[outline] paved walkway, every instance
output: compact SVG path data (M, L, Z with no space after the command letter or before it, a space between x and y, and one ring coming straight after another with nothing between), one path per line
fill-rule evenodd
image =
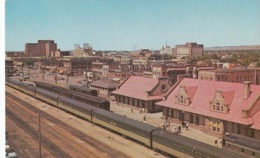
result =
M159 127L162 127L165 122L165 120L162 116L162 112L156 113L140 113L140 108L138 107L133 106L121 103L116 103L118 102L114 101L114 97L110 97L100 96L101 97L110 100L110 110L116 113L130 118L146 123ZM189 129L183 128L181 130L180 135L188 137L214 146L222 148L221 147L221 139L217 137L209 135L200 130L189 127ZM169 131L174 132L176 127L177 128L182 124L178 124L171 122L169 128L166 129ZM144 117L146 117L146 120L144 120ZM215 143L216 139L217 141L216 145Z

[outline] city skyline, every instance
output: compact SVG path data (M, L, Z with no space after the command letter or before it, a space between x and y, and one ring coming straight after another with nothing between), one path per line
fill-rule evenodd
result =
M223 46L252 45L260 45L260 0L246 1L248 0L209 1L205 0L193 1L163 0L165 1L147 0L136 1L138 0L126 1L113 0L107 1L103 0L97 1L89 1L80 0L76 2L71 0L62 1L58 0L33 1L35 0L19 1L9 0L5 2L5 35L6 51L23 51L26 43L35 43L39 40L54 40L57 44L59 49L64 50L72 50L75 43L82 45L85 43L91 44L95 50L130 50L146 48L151 49L159 49L166 44L173 47L179 44L184 44L187 42L196 42L199 44L204 44L204 47Z

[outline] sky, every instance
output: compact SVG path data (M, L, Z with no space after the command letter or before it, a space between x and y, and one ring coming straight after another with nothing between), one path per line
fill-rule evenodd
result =
M88 43L92 45L94 50L122 50L149 49L159 49L164 45L175 47L178 44L184 44L187 42L196 42L200 44L204 44L204 47L221 46L256 45L260 45L260 0L6 0L5 5L5 45L6 51L24 51L25 43L37 43L38 40L43 40L47 39L54 40L57 44L59 49L64 50L72 50L75 44L79 44Z

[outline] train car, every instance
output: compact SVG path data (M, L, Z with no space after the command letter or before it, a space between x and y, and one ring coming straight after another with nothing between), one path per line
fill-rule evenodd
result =
M109 111L110 109L110 103L108 100L101 98L93 96L88 94L84 94L77 91L75 91L62 87L57 86L42 82L35 82L36 86L47 90L69 98L86 103L91 105L95 107L96 107Z
M20 90L20 86L21 82L17 80L9 78L7 79L6 80L6 84L11 87L16 88L14 89Z
M35 97L36 93L36 89L38 89L30 84L25 83L21 83L20 86L20 91L21 91L31 96Z
M245 157L255 158L259 158L260 156L260 140L248 137L233 133L232 133L225 135L222 139L223 144L223 148L226 148L225 149L240 153L242 155L247 156Z
M216 147L209 145L199 141L178 135L175 134L171 132L166 131L162 129L157 129L159 130L154 130L152 133L152 143L151 148L157 149L164 152L169 154L175 156L182 158L187 158L191 157L198 158L223 158L221 157L230 158L241 158L245 157L236 153L232 152Z
M113 131L121 134L137 141L144 144L149 147L151 142L150 141L150 135L151 131L157 129L157 127L142 123L138 121L107 111L105 110L99 109L95 111L93 111L93 115L92 117L93 123L95 123L107 128Z
M77 101L74 100L66 97L59 97L58 106L58 107L67 111L74 114L79 116L90 121L92 121L92 110L96 109L95 108L87 104Z
M43 89L39 88L37 88L35 98L36 98L51 104L55 106L58 106L58 101L59 95Z
M34 82L36 86L36 87L40 88L51 91L53 86L51 84L43 83L45 82L34 81Z
M57 94L40 88L36 88L35 98L39 99L63 109L88 120L94 123L104 127L118 133L126 136L154 149L156 149L174 156L181 157L190 157L201 158L205 157L210 158L219 158L223 157L228 158L241 158L246 156L251 157L259 157L259 141L246 140L241 138L238 139L236 135L230 136L225 136L223 140L223 145L229 147L233 149L240 149L240 153L233 152L206 144L198 141L181 136L172 133L147 124L145 124L135 120L104 110L96 108L85 103L80 102L66 97L61 97ZM7 84L16 88L19 89L21 85L21 82L14 80L9 80ZM21 89L24 93L24 86L30 86L26 85L22 85L23 88ZM241 155L239 154L244 151L245 154ZM233 144L237 144L235 147Z
M84 87L82 87L75 85L70 85L69 88L71 90L86 94L93 95L91 96L96 96L97 98L97 90Z
M95 107L109 111L110 109L110 102L107 100L103 99L101 100L93 98L86 96L79 95L75 94L73 94L73 99L74 99L81 102L89 104Z

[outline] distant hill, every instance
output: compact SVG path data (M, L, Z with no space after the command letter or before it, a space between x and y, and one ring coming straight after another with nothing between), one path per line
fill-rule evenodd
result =
M260 50L260 45L244 45L240 46L223 46L209 47L205 47L204 50L207 51L233 51L237 50L235 51L244 50Z

